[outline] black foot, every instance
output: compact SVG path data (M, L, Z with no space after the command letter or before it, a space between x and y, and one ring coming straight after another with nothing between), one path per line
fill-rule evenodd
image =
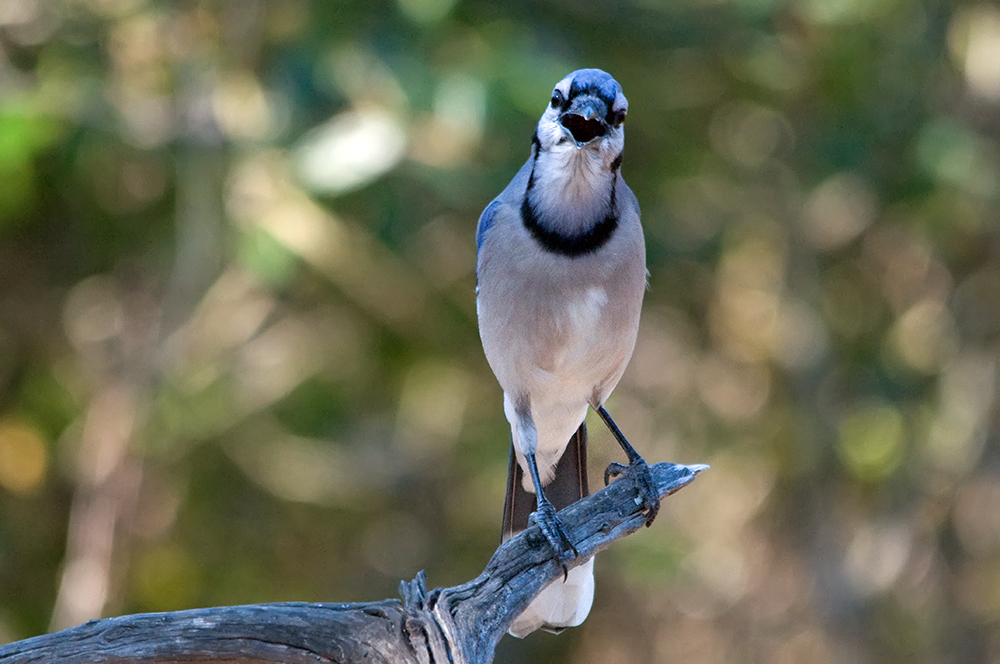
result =
M609 483L612 478L620 476L628 477L637 488L642 499L642 506L646 513L646 527L650 526L656 517L660 508L659 495L648 464L641 457L637 456L628 466L618 463L611 463L606 469L604 475L605 486Z
M578 556L578 551L569 539L558 520L554 506L546 500L540 503L537 510L530 515L529 523L537 524L555 554L556 559L563 571L565 580L568 576L568 568L566 564Z

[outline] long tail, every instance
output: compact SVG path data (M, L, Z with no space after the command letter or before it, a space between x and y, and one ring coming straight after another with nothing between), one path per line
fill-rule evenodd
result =
M536 629L557 633L568 627L579 625L588 615L593 600L593 559L571 570L566 581L559 579L548 586L515 621L509 632L520 639ZM558 511L589 494L587 467L587 432L586 423L582 423L570 440L556 467L554 478L545 488L545 494ZM523 474L512 445L511 449L502 528L502 541L527 528L529 515L537 508L536 495L523 489Z

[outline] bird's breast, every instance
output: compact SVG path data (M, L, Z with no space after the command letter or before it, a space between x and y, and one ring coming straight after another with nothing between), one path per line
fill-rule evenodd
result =
M561 316L558 316L557 326L571 337L589 337L595 330L608 301L608 296L604 287L594 285L586 288L566 303Z
M487 238L481 253L479 291L477 300L481 335L488 360L504 390L510 395L527 395L533 400L588 402L594 394L604 394L615 386L633 350L645 283L645 262L638 220L626 217L607 245L599 251L572 258L542 251L516 215L508 220L510 232L502 237L496 233Z
M544 386L558 394L579 393L579 398L588 398L594 386L616 372L630 354L634 332L630 329L634 324L629 315L619 320L611 303L607 286L599 284L586 284L577 288L564 290L561 298L544 298L522 311L530 323L516 326L509 339L521 338L510 346L516 356L512 360L521 367L518 372L524 381L530 385L529 392L541 390Z

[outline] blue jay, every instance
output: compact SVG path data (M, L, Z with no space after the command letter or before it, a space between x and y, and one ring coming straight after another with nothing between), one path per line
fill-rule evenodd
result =
M628 474L637 484L650 525L660 506L647 464L629 444L603 406L618 383L634 350L646 281L645 248L637 200L620 175L628 103L617 81L599 69L580 69L558 83L532 137L531 156L502 193L483 211L477 227L477 312L484 353L504 392L504 411L513 435L503 523L503 540L537 522L565 575L545 589L509 629L518 638L540 628L556 632L581 623L588 616L594 591L593 558L567 572L566 564L578 555L557 518L556 510L588 495L585 416L589 405L599 414L625 452L630 465L613 464L605 471L605 483L612 476Z

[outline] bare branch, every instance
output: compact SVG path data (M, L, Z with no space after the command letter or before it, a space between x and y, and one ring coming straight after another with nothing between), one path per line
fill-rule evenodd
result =
M0 664L22 664L58 661L71 664L87 662L161 664L169 662L206 662L240 664L264 662L314 663L351 662L486 664L492 660L495 646L514 620L544 587L563 574L537 527L532 527L500 546L480 576L464 585L428 591L422 571L413 581L401 584L402 599L359 604L278 603L123 616L94 621L66 630L0 646ZM646 521L635 486L625 478L559 512L560 520L581 556L569 566L580 564L616 540L640 529ZM707 466L660 463L651 468L661 499L690 483Z

